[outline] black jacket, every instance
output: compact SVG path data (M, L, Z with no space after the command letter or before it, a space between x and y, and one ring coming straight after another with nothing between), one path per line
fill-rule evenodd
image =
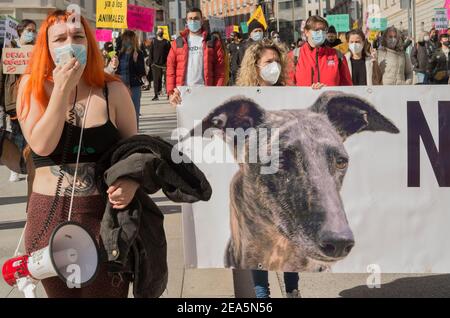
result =
M154 64L160 66L166 66L168 54L169 54L171 47L170 42L165 39L159 40L155 38L152 43L150 47L149 53L149 57L153 65Z
M144 54L142 51L138 51L138 55L137 62L134 61L133 57L133 53L130 54L129 61L129 81L130 87L142 86L143 84L141 78L146 75L145 69L144 58ZM121 69L120 64L117 69L116 74L120 76L121 74ZM120 61L122 57L125 53L121 52L118 57L119 61Z
M411 61L414 67L414 71L418 72L425 73L427 72L429 67L428 66L430 59L433 53L433 47L430 42L426 41L428 42L418 42L413 48L411 52Z
M168 278L167 257L167 246L163 224L163 214L148 195L156 192L162 189L166 196L174 202L195 202L199 200L209 200L212 192L210 185L202 172L192 163L174 163L171 158L172 145L159 138L143 135L138 135L122 141L97 162L96 172L97 184L100 191L105 194L107 188L119 178L130 178L141 184L133 200L124 210L113 210L106 196L107 206L101 224L100 233L105 249L109 271L117 273L128 280L133 282L133 292L135 297L140 298L159 297L165 290Z
M449 80L450 68L450 54L445 55L441 47L435 51L430 60L429 67L429 72L431 76L431 81L436 84L447 84Z
M240 54L240 48L243 44L242 42L238 43L233 42L229 44L230 62L230 71L235 77L239 69L241 63Z

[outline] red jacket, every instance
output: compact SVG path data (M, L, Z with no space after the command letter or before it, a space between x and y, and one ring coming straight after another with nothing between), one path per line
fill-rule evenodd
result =
M176 87L183 86L185 82L188 60L188 44L187 39L189 34L189 30L185 29L176 40L172 41L171 48L167 59L166 82L167 93L170 95ZM204 72L205 86L223 86L225 81L225 64L224 60L225 54L220 41L209 38L207 32L203 30L203 46Z
M352 81L346 60L340 52L333 48L325 47L313 48L308 44L306 44L301 47L295 74L295 82L297 86L310 86L314 83L318 83L319 82L328 86L352 86Z

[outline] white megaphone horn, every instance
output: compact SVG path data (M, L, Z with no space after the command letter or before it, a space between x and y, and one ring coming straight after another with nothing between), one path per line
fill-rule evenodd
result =
M20 291L24 293L26 298L35 298L35 290L37 281L47 278L57 276L66 283L68 288L80 288L89 285L95 278L99 268L99 255L97 245L95 239L80 225L74 222L66 222L57 226L52 234L47 247L34 252L29 255L23 255L7 260L4 264L2 270L2 274L5 281L11 286L17 286Z

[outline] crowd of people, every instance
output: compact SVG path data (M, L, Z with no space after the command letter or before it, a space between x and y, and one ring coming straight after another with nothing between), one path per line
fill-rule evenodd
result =
M421 33L415 43L393 26L378 34L374 42L370 43L361 29L355 29L340 35L323 17L315 16L308 18L301 36L296 43L286 44L277 31L268 32L260 22L253 20L248 24L248 36L245 40L241 32L232 32L230 39L223 39L219 32L209 32L201 10L194 8L187 11L187 26L173 42L164 39L163 28L157 28L155 39L141 41L135 32L126 29L115 42L107 42L100 51L88 25L84 20L81 28L75 31L66 26L68 14L60 11L51 14L41 27L41 32L37 34L35 21L23 20L17 28L19 38L12 46L36 45L33 58L34 63L22 78L18 75L3 75L0 79L0 129L6 129L6 116L10 117L11 129L18 146L22 152L28 143L31 148L37 174L28 207L40 206L41 214L49 210L41 208L51 205L50 197L59 181L55 170L61 163L62 133L79 125L84 109L91 103L96 106L91 108L92 116L86 123L91 129L86 132L86 138L94 152L81 154L85 164L86 178L92 177L95 159L109 147L121 139L135 135L138 131L142 90L153 88L155 101L165 94L173 106L182 103L179 86L302 86L320 89L326 86L352 86L432 84L449 84L449 32L439 32L435 29ZM108 190L109 200L114 207L121 208L128 204L138 188L137 183L124 178ZM29 214L26 238L27 251L36 250L46 240L33 241L34 231L43 215ZM256 297L270 297L267 271L252 271ZM77 193L76 206L102 205L96 191L84 183L85 189ZM299 274L295 273L284 273L287 297L298 297ZM71 47L77 55L64 65L58 65L58 48ZM45 286L50 295L66 295L64 286L50 279ZM126 297L125 286L118 289L103 288L103 295ZM89 291L90 295L100 295L99 287L108 286L106 274L102 271L100 283ZM92 220L94 231L98 235L99 220ZM17 181L20 177L13 171L9 181ZM65 121L74 117L75 123Z

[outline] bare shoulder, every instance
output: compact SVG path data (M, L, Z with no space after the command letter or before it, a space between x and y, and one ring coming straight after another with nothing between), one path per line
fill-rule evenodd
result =
M122 137L126 138L136 134L137 132L136 115L131 96L129 89L120 81L108 82L109 102L112 115L112 119L115 123L120 132Z

